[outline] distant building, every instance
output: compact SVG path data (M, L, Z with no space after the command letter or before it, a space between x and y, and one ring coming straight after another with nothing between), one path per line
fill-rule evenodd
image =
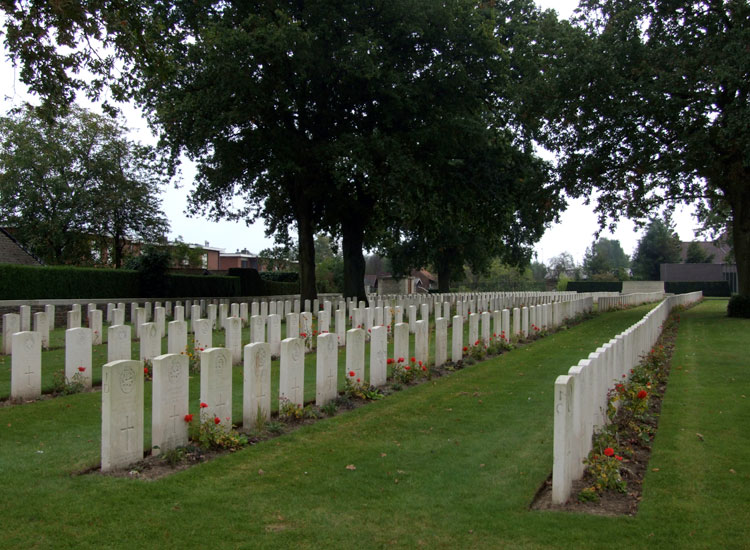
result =
M438 281L431 273L424 269L412 271L409 276L397 278L392 276L391 273L384 273L373 275L365 275L365 288L368 293L376 293L380 295L395 294L402 294L425 293L438 288Z
M29 252L4 229L0 228L0 264L33 265L40 265L43 263Z
M725 281L729 284L730 292L738 293L737 267L735 263L727 263L727 258L730 253L730 248L725 238L721 238L715 241L696 241L710 259L711 263L676 263L660 265L660 279L665 282L718 282ZM692 242L681 242L681 261L686 262L688 248Z

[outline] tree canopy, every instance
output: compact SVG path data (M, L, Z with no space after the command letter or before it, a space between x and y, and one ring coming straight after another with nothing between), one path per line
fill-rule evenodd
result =
M663 219L653 218L647 227L643 236L639 241L633 256L632 265L634 276L643 280L660 280L660 263L679 263L681 258L681 241L675 232L674 227L668 216Z
M160 209L159 187L168 181L164 164L153 148L130 141L121 126L108 118L77 108L69 110L67 116L49 122L31 107L0 119L0 217L5 225L11 227L16 238L47 264L89 264L101 261L96 255L97 250L107 250L112 265L120 268L127 240L154 241L162 237L168 228L168 223Z
M623 280L627 278L627 270L630 266L630 262L619 241L615 239L600 238L592 243L592 244L586 251L583 262L583 271L589 278L597 280Z
M594 188L601 190L597 206L603 226L608 217L616 221L621 215L641 220L668 203L702 200L728 205L741 294L750 295L750 69L748 49L750 42L750 6L746 0L672 2L668 0L581 0L575 24L562 34L556 54L550 57L548 114L550 122L545 129L543 143L561 153L560 176L572 196L588 196Z

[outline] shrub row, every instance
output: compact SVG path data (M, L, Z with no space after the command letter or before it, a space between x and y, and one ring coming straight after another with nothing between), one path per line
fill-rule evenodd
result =
M600 292L622 292L622 281L568 281L566 289L568 291L573 291L581 293Z
M266 281L283 282L299 282L299 272L270 271L266 271L259 274L262 279Z

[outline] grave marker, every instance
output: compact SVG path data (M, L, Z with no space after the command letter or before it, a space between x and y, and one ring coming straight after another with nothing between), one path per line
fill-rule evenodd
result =
M28 331L14 333L11 338L12 342L11 365L11 400L27 400L36 399L41 396L41 338L39 333Z
M270 420L271 394L271 361L270 344L263 342L256 342L244 346L243 396L243 425L246 430L255 424L259 414L266 420Z
M219 418L219 423L226 428L232 428L232 375L231 354L227 348L207 348L201 354L200 395L200 402L209 405L201 410L201 422Z
M130 360L109 362L102 367L102 420L101 465L102 473L127 466L143 459L143 387L144 375L142 362Z
M179 354L164 354L153 358L152 417L152 454L157 455L184 445L188 444L188 423L185 419L188 412L188 356Z

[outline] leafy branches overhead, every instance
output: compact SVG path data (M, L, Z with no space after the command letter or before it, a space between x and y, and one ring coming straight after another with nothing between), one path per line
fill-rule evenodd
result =
M166 166L152 148L129 141L125 136L123 128L113 121L78 108L71 108L65 117L49 122L32 107L0 120L0 215L4 224L13 228L17 238L47 263L91 263L98 259L92 255L92 248L109 249L114 267L120 267L127 239L157 240L168 228L168 224L160 210L158 188L170 178L165 176Z

